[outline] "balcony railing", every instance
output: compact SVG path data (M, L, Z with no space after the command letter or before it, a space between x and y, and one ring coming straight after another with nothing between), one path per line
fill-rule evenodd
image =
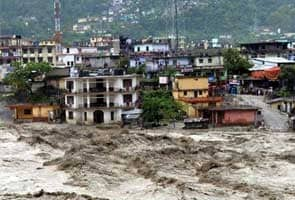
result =
M183 98L179 98L179 100L184 102L186 103L190 103L194 104L199 103L216 103L221 102L223 101L223 97L205 97L191 98L181 97Z
M66 105L66 108L75 109L92 109L109 108L131 108L136 107L136 104L134 103L122 103L122 104L110 102L109 106L106 105L108 104L104 102L102 103L91 103L89 107L87 103L83 104L79 104L78 107L75 107L75 106L71 104L72 105Z
M83 88L85 89L80 89L76 90L72 89L71 90L67 89L66 91L69 93L76 93L74 94L79 93L103 93L107 92L107 88L89 88L89 92L87 89L88 88ZM134 87L122 88L109 87L109 91L108 92L124 93L125 92L134 92L140 89L140 86L138 86Z

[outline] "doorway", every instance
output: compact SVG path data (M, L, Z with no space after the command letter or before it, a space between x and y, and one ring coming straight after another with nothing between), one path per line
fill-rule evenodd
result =
M93 116L94 118L94 123L99 124L104 123L104 112L99 110L98 110L96 111L95 111L93 115L95 116Z

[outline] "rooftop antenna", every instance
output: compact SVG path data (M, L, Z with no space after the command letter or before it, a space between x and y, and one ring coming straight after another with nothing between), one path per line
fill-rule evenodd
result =
M57 53L61 53L62 50L61 49L62 36L61 29L61 5L60 0L54 0L54 10L55 26L55 32L54 39L56 43L56 51Z

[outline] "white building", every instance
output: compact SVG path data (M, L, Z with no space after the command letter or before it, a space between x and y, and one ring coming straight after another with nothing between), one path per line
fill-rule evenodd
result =
M68 92L65 96L66 112L66 122L73 124L89 124L110 123L121 122L122 118L122 111L131 110L135 108L138 100L140 79L138 75L113 75L109 76L99 76L77 77L65 78L65 87Z
M249 70L252 71L256 71L267 70L276 67L293 66L295 65L295 61L290 60L280 57L267 57L265 58L255 58L250 60L250 61L254 66Z
M139 53L156 52L169 52L170 50L169 44L153 43L148 43L144 44L138 44L134 45L134 52Z

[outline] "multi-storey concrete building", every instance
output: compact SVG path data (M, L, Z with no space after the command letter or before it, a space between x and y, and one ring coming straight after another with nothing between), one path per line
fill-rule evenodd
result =
M28 45L23 45L22 48L22 62L25 64L31 62L47 62L53 65L54 66L56 66L57 61L56 48L55 49L56 45L55 42L51 40L46 40L48 41L41 41L41 42Z
M287 57L289 52L288 46L289 42L269 41L271 42L265 42L247 43L241 44L241 51L242 55L248 59L255 58L277 57Z
M119 55L112 55L110 51L105 50L101 50L100 51L98 47L63 47L62 52L59 56L58 63L68 67L78 66L86 68L88 67L95 68L114 67L118 65L120 56Z
M0 36L0 83L6 75L13 70L11 64L14 62L21 62L22 60L22 46L25 45L32 45L32 41L25 39L20 36L16 35L12 35L14 36Z
M122 118L122 111L134 109L137 105L138 101L140 76L134 75L108 75L106 76L97 76L75 77L70 77L65 79L65 84L67 92L65 96L66 112L66 120L68 123L79 124L91 124L108 123L121 122Z

